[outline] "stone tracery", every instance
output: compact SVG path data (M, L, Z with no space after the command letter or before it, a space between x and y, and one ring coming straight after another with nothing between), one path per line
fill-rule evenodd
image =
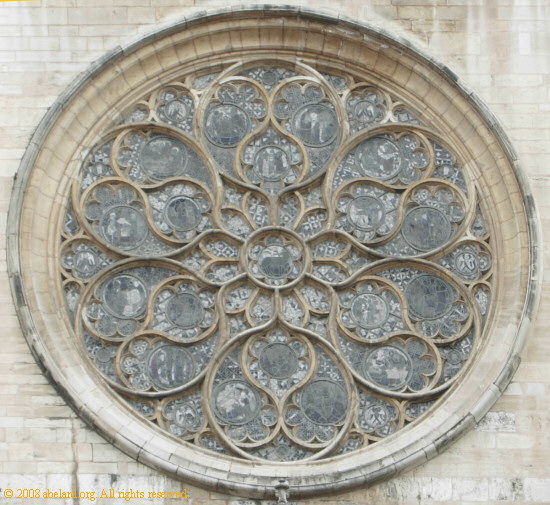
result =
M479 341L490 297L492 267L488 228L477 205L475 185L437 131L423 124L387 91L351 75L323 75L311 67L283 61L268 66L253 62L232 66L199 87L200 75L186 76L143 97L118 125L114 125L85 161L73 189L62 237L61 260L67 303L86 354L112 387L144 416L179 437L212 450L250 458L293 460L324 457L354 450L386 437L421 415L455 380Z

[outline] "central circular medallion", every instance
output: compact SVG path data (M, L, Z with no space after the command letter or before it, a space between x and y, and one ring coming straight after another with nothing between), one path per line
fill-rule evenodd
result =
M346 417L348 403L347 394L344 388L335 382L328 380L318 380L309 384L303 391L301 395L301 405L304 415L311 421L316 424L325 425L329 425L341 422Z
M292 272L294 265L293 257L290 251L285 246L271 245L264 248L258 256L258 267L265 276L272 279L282 279L288 276Z
M410 379L412 374L412 362L409 356L402 350L396 347L390 345L386 345L373 350L365 355L363 363L363 372L365 377L375 384L386 389L393 390L398 390L406 386Z
M160 180L182 174L184 171L188 161L188 155L186 147L179 141L173 138L165 136L159 136L151 139L145 144L140 153L139 159L140 165L145 172L154 180Z
M168 320L178 327L185 329L194 328L203 321L205 312L201 302L197 295L190 293L182 293L174 296L170 299L166 307L166 316Z
M359 196L350 201L347 210L348 220L358 229L362 231L371 231L378 228L383 223L385 216L385 212L384 205L378 198L370 196Z
M307 104L297 110L292 119L292 124L295 135L307 146L318 147L330 144L336 137L338 133L338 122L335 112L327 106L320 104Z
M260 149L256 154L254 160L254 171L262 180L270 182L276 182L284 179L290 170L290 162L287 153L282 149L276 146L267 146Z
M246 264L252 279L262 284L263 287L285 286L298 280L304 274L308 259L305 246L300 237L288 230L272 227L252 235L244 248Z
M389 316L389 310L387 302L377 294L367 293L356 296L353 300L351 306L351 315L357 324L366 329L381 327L387 320Z
M242 425L247 423L256 417L259 412L261 405L261 400L255 390L247 383L241 380L230 380L220 384L214 389L213 396L214 411L218 418L227 424Z
M208 110L204 123L204 130L206 135L211 142L221 147L235 147L246 135L250 129L250 120L247 114L238 106L231 104L220 104Z
M429 251L439 247L447 242L452 234L452 226L445 214L438 209L426 206L421 206L414 208L407 213L404 220L402 229L403 237L408 244L419 251Z
M271 343L264 347L259 357L259 364L261 369L272 378L277 379L286 379L292 376L298 369L298 357L293 349L289 345L282 343Z
M373 137L361 143L357 148L355 154L355 161L361 173L366 176L384 180L392 179L400 172L403 166L404 162L402 154L397 144L388 138L382 137Z
M183 196L179 196L171 199L166 206L164 213L166 221L176 230L181 231L190 231L198 225L201 219L201 213L199 207L191 198Z
M434 275L424 274L411 279L405 290L405 295L411 314L414 318L431 320L440 318L450 311L454 300L454 290L446 281Z

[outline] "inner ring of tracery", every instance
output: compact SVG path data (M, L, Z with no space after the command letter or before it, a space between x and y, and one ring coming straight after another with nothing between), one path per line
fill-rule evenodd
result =
M142 96L90 151L73 186L62 230L61 257L63 290L79 343L92 364L118 394L141 415L183 441L242 458L284 461L322 458L357 450L395 433L424 414L460 376L480 342L489 307L493 272L489 231L480 208L475 183L456 154L432 124L422 124L415 109L364 76L338 74L296 62L251 61L214 72L189 73Z

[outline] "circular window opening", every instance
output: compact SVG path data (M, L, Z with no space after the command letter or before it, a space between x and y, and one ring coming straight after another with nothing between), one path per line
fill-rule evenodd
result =
M484 415L511 378L536 296L536 218L506 138L481 103L457 84L450 71L378 30L311 12L243 9L238 16L225 12L176 25L110 56L80 80L46 117L23 162L10 212L11 272L18 308L29 343L73 407L116 446L157 468L222 490L257 496L272 493L281 477L296 497L371 482L420 463L441 450Z

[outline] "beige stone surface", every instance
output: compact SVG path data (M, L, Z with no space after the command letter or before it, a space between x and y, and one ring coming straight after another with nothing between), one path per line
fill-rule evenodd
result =
M516 148L538 204L543 231L550 227L550 6L546 0L382 0L291 2L306 5L371 23L408 38L452 68L495 111ZM550 239L544 238L544 284L538 319L522 353L522 363L505 395L497 403L491 413L501 413L465 436L444 453L415 470L371 488L303 502L335 504L383 503L387 504L550 503L550 344L546 334L550 319ZM204 9L228 6L217 0L37 0L22 2L0 2L0 213L4 214L0 226L0 234L5 235L5 219L14 175L32 134L42 115L69 83L93 61L118 44L124 43L165 23ZM98 498L103 488L118 491L176 491L185 488L191 504L230 503L236 500L209 490L177 482L128 457L85 426L50 385L33 358L20 330L7 280L5 243L2 239L0 305L3 345L0 374L0 491L21 488L95 491ZM47 216L25 216L46 235ZM62 500L12 499L12 503L74 503ZM135 498L130 503L182 503L171 499L143 500ZM132 72L126 80L137 84L145 77ZM420 98L426 93L422 81L414 84ZM99 500L95 503L128 503L122 498L115 500ZM48 153L53 157L63 154L63 138L58 139L60 153ZM56 191L45 181L39 192ZM269 32L261 35L269 43Z

